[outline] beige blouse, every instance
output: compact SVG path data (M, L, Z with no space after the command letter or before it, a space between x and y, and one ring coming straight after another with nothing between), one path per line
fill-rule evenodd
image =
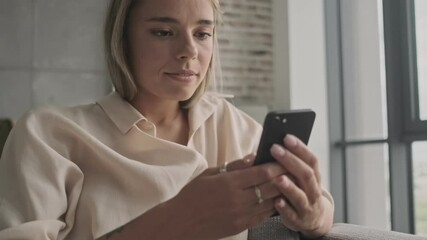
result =
M189 110L190 136L187 147L182 145L156 138L156 127L116 93L113 93L93 104L64 109L45 107L30 111L23 116L12 131L6 144L0 163L0 239L96 239L129 222L154 206L173 197L193 178L209 167L216 166L225 161L232 161L256 150L262 128L258 123L223 99L207 93L194 107ZM246 239L247 231L228 239Z

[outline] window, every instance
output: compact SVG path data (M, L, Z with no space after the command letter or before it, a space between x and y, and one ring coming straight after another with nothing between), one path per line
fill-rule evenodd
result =
M342 0L334 1L326 2L328 56L328 77L331 130L330 137L332 141L331 154L331 190L336 202L336 210L335 221L340 222L346 222L385 229L391 229L391 214L389 153L386 90L384 56L382 13L382 5L380 0Z
M427 141L421 141L412 143L413 174L414 180L414 188L415 210L415 227L416 233L423 236L427 236Z
M419 97L418 100L420 120L427 120L427 13L427 1L423 0L415 0L415 12L416 38L417 60L417 73L418 93Z
M331 149L331 190L336 202L336 221L353 223L427 236L427 14L427 0L415 0L387 1L381 0L326 0L326 28L328 59L328 88Z
M418 105L419 117L417 120L426 121L427 119L427 15L425 14L427 11L427 1L423 0L414 0L414 12L416 53L416 67L417 65L416 79L418 90L418 97L416 105ZM414 189L414 205L415 231L418 235L427 236L427 141L417 141L412 143L412 162Z

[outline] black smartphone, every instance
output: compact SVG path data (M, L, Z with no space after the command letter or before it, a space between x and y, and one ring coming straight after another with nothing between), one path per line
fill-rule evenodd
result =
M270 147L274 144L284 145L283 140L287 133L294 135L304 142L307 146L316 115L314 111L309 109L303 109L301 110L295 110L283 112L270 112L266 115L263 126L263 130L254 164L256 165L265 163L275 161L270 152Z

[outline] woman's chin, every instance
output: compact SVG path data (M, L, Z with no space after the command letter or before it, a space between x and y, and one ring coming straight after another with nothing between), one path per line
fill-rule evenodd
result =
M181 102L189 100L194 94L195 91L175 91L173 94L169 95L169 99L172 99Z
M194 94L194 92L187 94L182 96L179 101L181 102L190 100L191 98Z

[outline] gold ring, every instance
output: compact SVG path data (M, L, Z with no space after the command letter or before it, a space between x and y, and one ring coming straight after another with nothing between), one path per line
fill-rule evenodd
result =
M258 204L260 204L264 201L263 200L260 188L257 186L254 187L255 193L256 195L258 200Z
M227 172L227 168L228 162L225 162L219 166L219 173L226 173Z

